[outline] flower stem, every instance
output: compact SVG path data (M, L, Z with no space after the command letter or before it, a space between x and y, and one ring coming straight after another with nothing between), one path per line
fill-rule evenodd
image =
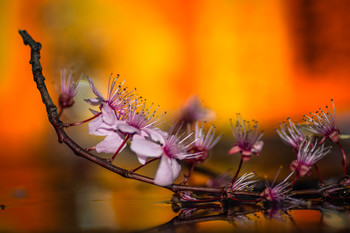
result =
M160 158L152 158L152 159L147 161L145 164L141 165L134 169L129 172L135 172L141 168L154 161Z
M346 155L344 150L340 143L341 142L337 142L337 144L339 147L342 153L343 157L344 167L343 172L343 176L347 175L346 174L347 168L347 164Z
M89 148L86 150L89 151L89 152L96 149L96 146Z
M117 155L120 151L127 141L129 139L130 135L128 135L130 134L126 135L124 140L117 150L114 154L110 159L108 159L109 162L113 162L113 161Z
M290 188L292 188L298 179L299 177L297 174L294 178L294 179L291 185L290 184Z
M80 122L72 123L66 123L62 126L64 127L67 127L80 125L84 123L88 122L96 118L102 114L102 112L100 112L98 113L92 117Z
M184 177L184 181L180 184L185 185L186 184L190 177L195 167L195 163L192 163L192 164L189 170L188 175L185 175Z
M243 161L241 157L240 163L235 175L232 180L231 183L232 184L235 182L238 176L240 170L242 166Z
M58 115L60 118L62 114L64 109L63 107L60 107L60 109L58 113Z
M320 182L321 185L325 184L324 183L323 179L317 165L315 164L314 163L314 167L318 175Z

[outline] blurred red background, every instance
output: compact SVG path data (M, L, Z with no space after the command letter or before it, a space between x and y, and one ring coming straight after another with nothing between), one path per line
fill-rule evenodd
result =
M332 1L286 1L272 0L267 3L259 0L247 1L240 0L150 1L115 1L109 0L69 1L29 0L0 1L0 92L1 164L9 164L7 171L19 163L31 163L52 130L47 120L45 110L32 78L29 46L24 46L17 29L25 29L43 45L41 62L50 92L56 99L60 68L73 68L77 78L83 73L93 78L97 86L105 92L110 73L120 74L130 89L135 87L140 95L161 106L161 111L168 111L170 116L177 114L177 110L190 96L198 94L204 105L217 113L215 123L224 131L229 131L229 119L239 111L244 118L258 120L263 129L272 132L279 122L290 116L297 120L304 114L330 104L330 98L334 99L339 119L345 121L350 107L348 90L350 83L350 33L348 29L350 22L350 3L344 0ZM71 118L77 120L89 113L88 106L83 103L72 109ZM15 186L23 177L22 173L14 172L8 181L2 180L3 186ZM43 188L41 182L32 184L38 189ZM82 92L91 96L91 92L85 88ZM29 172L29 177L36 175ZM45 174L44 170L36 172Z

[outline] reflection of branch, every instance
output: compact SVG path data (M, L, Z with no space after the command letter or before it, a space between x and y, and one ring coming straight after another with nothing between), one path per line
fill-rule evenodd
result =
M215 221L225 221L232 224L236 227L244 227L256 221L261 217L270 220L283 221L288 218L298 232L302 230L290 213L300 210L318 211L321 213L320 218L320 222L322 222L323 214L326 211L332 213L334 210L339 211L339 207L330 205L323 202L315 203L310 206L310 204L305 202L304 204L297 205L289 203L284 204L276 203L265 203L264 205L244 204L224 206L217 204L204 205L200 204L190 204L184 208L182 208L179 214L170 221L147 230L140 231L139 233L156 232L177 232L191 227L193 232L196 231L196 223L201 223ZM344 207L340 209L344 211Z

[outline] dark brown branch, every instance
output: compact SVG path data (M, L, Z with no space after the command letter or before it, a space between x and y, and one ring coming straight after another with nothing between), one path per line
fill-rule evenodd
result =
M42 67L40 61L40 52L42 45L38 42L34 41L32 37L24 30L19 30L19 33L21 36L25 45L29 45L31 49L31 56L30 63L32 67L33 76L41 95L42 101L46 107L48 118L50 122L54 128L56 132L60 143L65 143L75 154L84 158L124 177L141 181L147 183L155 185L153 179L148 177L137 174L116 166L111 163L106 159L100 158L90 153L81 147L72 140L66 133L64 129L64 124L60 121L56 106L53 102L49 94L45 84L45 79L42 73ZM174 184L170 186L164 187L174 192L181 191L198 191L212 193L223 193L225 189L221 188L214 188L191 186L186 186Z

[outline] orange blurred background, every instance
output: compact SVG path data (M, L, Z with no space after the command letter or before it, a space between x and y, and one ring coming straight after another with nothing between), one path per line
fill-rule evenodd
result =
M266 2L258 0L246 1L242 0L146 1L105 1L29 0L0 1L0 92L1 164L8 164L0 170L12 179L0 181L3 186L14 190L22 185L21 179L36 180L36 175L42 177L50 168L42 170L31 169L39 174L15 170L18 164L33 165L33 157L48 151L56 143L55 135L47 120L45 110L31 74L29 46L24 46L17 29L26 29L36 41L42 42L41 61L49 90L55 99L59 88L59 74L61 68L73 68L77 78L83 73L91 77L104 94L110 73L119 74L129 88L137 88L137 93L161 106L160 110L169 112L170 117L176 115L179 108L189 97L198 94L204 105L217 113L215 123L222 131L229 130L229 119L239 111L245 119L258 119L261 127L270 132L283 120L290 116L299 121L302 115L331 104L330 99L334 99L340 124L345 125L350 107L348 89L350 85L350 33L348 29L350 4L347 0L329 1L287 1L273 0ZM75 121L89 115L88 106L81 100L64 118ZM45 182L28 182L37 190L46 190ZM93 96L83 81L82 93ZM2 197L7 196L6 191L2 191Z

